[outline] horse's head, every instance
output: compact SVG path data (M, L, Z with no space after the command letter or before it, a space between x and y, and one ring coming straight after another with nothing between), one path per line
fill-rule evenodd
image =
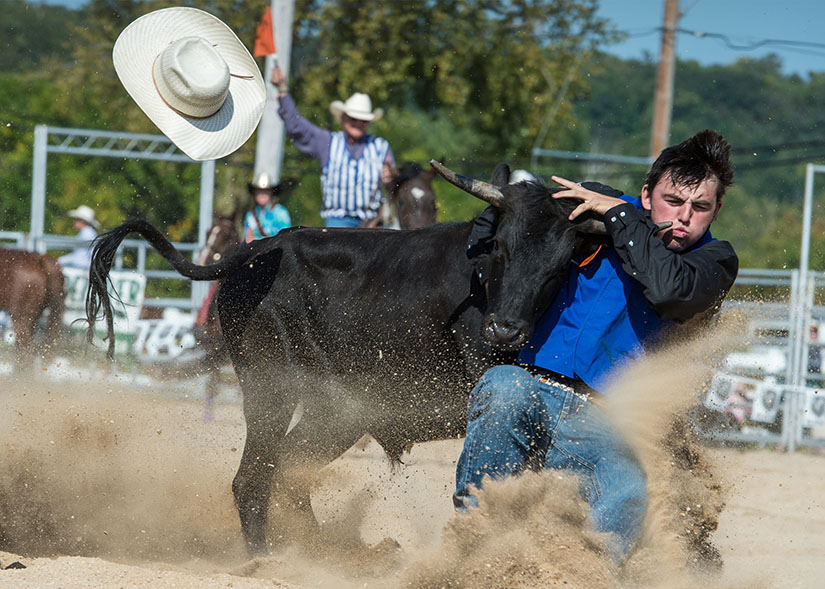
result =
M235 214L228 216L223 216L216 214L214 217L214 223L207 232L206 239L206 243L199 256L198 265L206 265L218 263L240 245L240 237L235 224Z
M391 182L389 199L396 212L401 229L414 229L430 225L436 222L436 197L431 184L436 174L431 170L425 170L419 165L415 163L406 163Z

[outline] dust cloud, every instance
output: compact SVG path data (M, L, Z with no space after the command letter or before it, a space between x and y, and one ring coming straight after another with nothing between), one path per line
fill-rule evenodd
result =
M2 412L0 416L0 451L3 457L0 472L0 549L33 556L88 555L125 559L237 558L245 552L237 533L237 518L230 491L230 483L242 448L243 430L240 423L217 423L215 428L202 428L198 404L146 395L134 390L109 389L90 382L80 384L24 382L7 379L2 382Z
M741 333L741 318L731 317L709 335L691 338L687 336L626 369L608 393L607 413L635 449L647 473L650 504L644 532L636 552L618 569L606 552L603 538L593 530L587 518L587 506L579 497L574 479L556 472L529 473L513 480L488 482L479 494L480 508L470 514L452 519L444 532L444 545L408 573L407 585L418 587L492 588L497 587L537 588L563 584L574 587L695 587L699 581L706 585L721 568L721 558L711 539L724 505L724 486L683 417L707 387L716 363L739 341L735 333Z
M157 586L167 574L180 587L222 586L227 577L235 587L257 587L260 580L293 587L534 588L561 585L572 587L657 587L722 586L718 581L720 559L711 539L725 501L725 489L706 453L675 415L684 415L709 381L715 362L736 343L737 323L716 328L713 336L681 341L631 367L610 393L609 415L635 447L648 473L651 506L639 550L619 569L605 553L605 539L590 527L587 506L578 495L575 479L558 472L529 473L514 479L491 482L479 493L480 508L456 517L449 506L460 439L419 445L403 456L401 465L391 465L373 440L366 438L329 466L297 464L289 480L313 488L313 518L274 496L269 521L279 523L272 556L247 560L230 486L243 447L244 427L240 406L218 405L213 423L202 423L200 404L171 389L163 396L91 382L72 384L2 379L0 398L0 566L15 555L30 562L31 575L65 564L57 580L69 578L71 568L83 567L87 586L122 586L129 573L107 574L114 563L153 573L144 585L137 574L126 586ZM8 572L0 571L0 586L5 586Z

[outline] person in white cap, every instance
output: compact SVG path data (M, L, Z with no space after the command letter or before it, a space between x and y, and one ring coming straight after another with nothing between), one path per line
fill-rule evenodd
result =
M317 127L301 116L289 92L283 72L276 65L273 69L271 81L279 90L279 114L283 120L288 135L298 149L318 161L322 169L321 179L323 202L320 214L326 227L373 227L379 222L378 213L384 198L381 188L390 181L396 172L393 154L388 142L384 139L367 133L369 123L383 117L383 109L373 109L369 95L355 92L346 102L335 101L330 104L331 113L341 122L342 131L335 132Z
M69 267L85 269L89 269L91 263L92 251L91 246L93 241L97 236L97 229L99 225L95 218L95 212L85 204L73 209L66 214L73 219L73 228L78 232L77 239L83 243L77 246L73 251L58 258L60 265L64 267Z
M280 185L273 185L270 176L265 172L260 172L248 186L249 192L253 199L252 209L247 212L244 219L244 241L248 242L277 234L280 230L291 226L291 219L288 210L278 202L278 195L280 191Z

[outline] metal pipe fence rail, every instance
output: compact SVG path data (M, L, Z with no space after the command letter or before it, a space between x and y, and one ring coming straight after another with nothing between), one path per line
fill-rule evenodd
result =
M815 304L817 291L825 287L825 273L799 270L742 270L735 286L766 286L788 288L787 297L769 302L726 300L722 311L740 311L747 317L746 350L731 352L726 356L724 370L716 375L731 384L720 386L716 377L705 400L705 406L736 418L734 426L702 431L705 436L718 441L780 446L792 452L799 447L825 447L825 392L822 360L825 355L825 306Z

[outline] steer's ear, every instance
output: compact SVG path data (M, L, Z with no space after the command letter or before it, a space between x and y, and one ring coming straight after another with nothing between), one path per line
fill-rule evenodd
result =
M491 182L494 186L503 187L509 184L509 180L511 173L510 167L505 163L501 163L496 166L492 176Z

